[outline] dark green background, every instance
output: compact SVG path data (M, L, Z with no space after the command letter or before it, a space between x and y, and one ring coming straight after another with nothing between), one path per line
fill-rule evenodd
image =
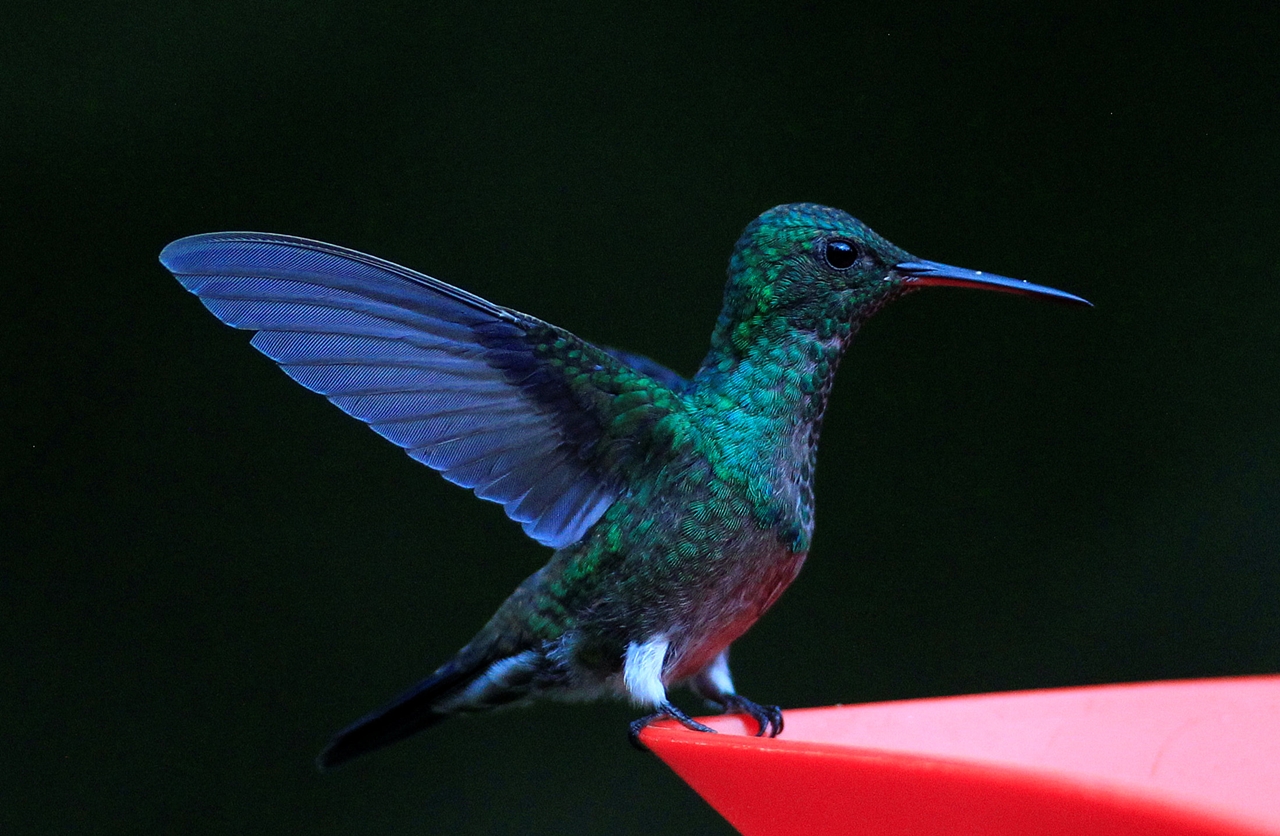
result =
M457 721L328 776L311 765L330 733L426 673L469 638L509 590L547 556L499 511L448 484L287 378L180 289L155 260L165 242L196 231L258 229L318 237L394 259L576 331L692 371L706 347L730 247L748 220L775 203L807 199L842 206L918 255L1064 288L1095 301L1092 312L952 289L922 293L879 314L851 349L828 416L818 479L819 527L808 567L777 608L735 647L735 678L748 696L792 707L1017 688L1277 671L1280 666L1280 224L1275 18L1240 10L1142 15L900 4L772 3L744 8L446 3L168 3L22 5L9 14L0 61L5 390L3 611L0 830L7 832L726 834L729 828L658 762L625 746L626 706L548 706Z

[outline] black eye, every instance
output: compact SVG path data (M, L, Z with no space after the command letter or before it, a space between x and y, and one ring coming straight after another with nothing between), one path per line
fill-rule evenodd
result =
M855 263L859 257L859 251L854 245L846 241L837 240L826 241L824 254L827 262L832 268L839 270L847 269Z

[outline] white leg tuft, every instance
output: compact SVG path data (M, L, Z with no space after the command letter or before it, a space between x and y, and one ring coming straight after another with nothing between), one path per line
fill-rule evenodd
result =
M712 663L699 674L698 678L705 681L712 689L714 694L733 695L735 691L729 668L727 648L714 659Z
M623 673L624 685L632 702L639 705L656 707L666 702L666 689L662 679L662 671L669 642L665 636L660 636L641 643L633 642L627 646L624 660Z

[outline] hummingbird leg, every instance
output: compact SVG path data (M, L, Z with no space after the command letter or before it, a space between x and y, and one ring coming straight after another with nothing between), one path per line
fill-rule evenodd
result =
M639 740L640 731L655 720L670 717L691 730L709 732L714 730L694 720L669 701L661 677L669 642L665 636L657 636L644 642L634 642L628 645L623 662L623 678L626 689L635 702L656 706L658 711L629 723L629 737L631 744L641 751L649 751Z
M632 721L629 725L628 739L632 746L643 752L649 752L648 748L640 741L639 736L642 730L651 723L661 719L668 718L676 720L690 730L711 733L716 733L714 729L696 721L672 703L664 701L660 706L660 710L654 713Z
M748 714L758 725L756 736L776 737L783 729L783 717L780 707L761 705L735 693L728 665L728 649L726 648L705 668L696 675L690 683L694 691L724 713Z

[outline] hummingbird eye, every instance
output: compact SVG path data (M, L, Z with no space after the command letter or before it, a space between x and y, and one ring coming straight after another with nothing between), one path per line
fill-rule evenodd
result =
M849 242L841 240L830 240L825 243L824 254L826 262L834 269L841 270L847 269L857 261L860 255L859 249Z

